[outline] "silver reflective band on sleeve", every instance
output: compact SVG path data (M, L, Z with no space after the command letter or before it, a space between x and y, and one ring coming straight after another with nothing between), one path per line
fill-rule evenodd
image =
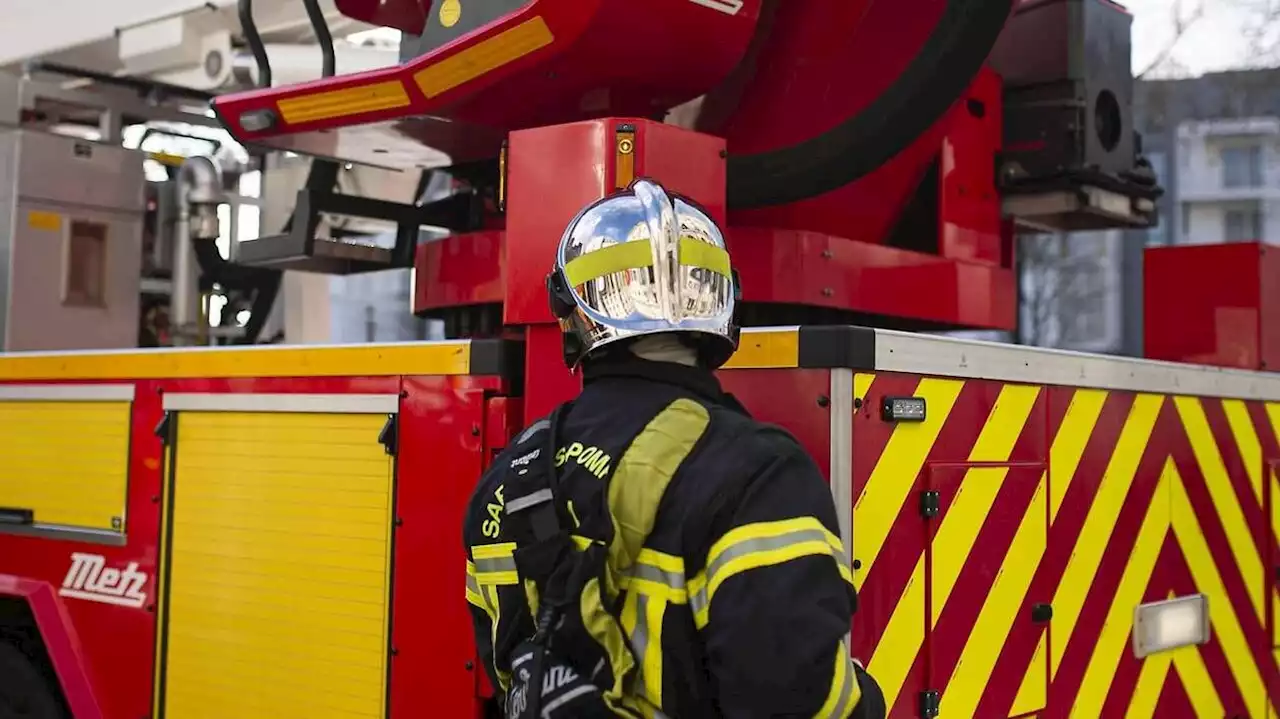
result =
M513 499L507 502L504 512L508 515L518 512L526 508L543 502L550 501L553 497L552 493L550 489L543 489L527 496Z
M476 577L469 573L466 575L466 587L469 592L473 592L478 596L480 593L480 588L478 583Z
M513 572L517 569L514 557L507 557L483 558L475 557L474 562L478 579L482 575L503 572Z
M842 549L832 546L833 534L819 527L797 529L773 536L744 539L731 544L715 555L696 583L696 589L690 593L689 602L696 615L701 615L707 610L711 597L720 582L741 570L729 571L730 564L746 556L776 554L774 558L765 558L757 566L771 566L803 556L810 556L819 552L809 552L796 556L786 553L778 554L779 551L798 545L810 543L820 544L825 550L820 553L832 557L847 570L849 561L844 555Z

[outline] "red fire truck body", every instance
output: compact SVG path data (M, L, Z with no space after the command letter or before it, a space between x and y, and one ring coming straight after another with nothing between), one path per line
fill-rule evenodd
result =
M0 417L4 417L8 482L20 479L35 520L0 532L7 630L47 664L75 717L413 715L428 705L441 716L480 716L487 689L476 665L462 591L464 575L457 534L460 513L483 463L519 426L522 412L496 340L421 345L11 357L0 362ZM855 651L879 678L897 716L917 716L921 695L939 692L943 716L1268 716L1280 676L1271 648L1275 634L1275 493L1280 487L1280 379L1274 375L1003 346L849 327L750 330L723 380L760 418L789 427L828 474L850 535L862 602L853 627ZM1137 659L1131 646L1134 609L1142 603L1205 594L1213 630L1209 642ZM904 397L924 399L924 421L892 420L885 404Z
M469 174L488 201L483 225L416 249L415 310L440 316L470 339L398 345L0 356L0 652L0 692L51 703L78 719L203 716L491 716L465 605L460 516L476 477L516 431L580 388L564 367L542 284L562 228L581 207L645 175L694 198L725 224L744 287L743 345L719 376L756 416L792 431L828 476L860 594L851 647L883 685L894 717L1272 717L1280 700L1276 567L1280 562L1280 376L1260 370L1280 362L1280 305L1273 255L1255 245L1247 258L1150 253L1146 313L1177 305L1194 323L1148 322L1148 343L1165 359L1199 359L1203 365L1069 353L856 326L884 321L904 329L1013 328L1016 312L1013 218L1068 229L1144 226L1157 193L1135 170L1133 146L1115 174L1088 163L1126 143L1109 113L1117 94L1066 74L1049 89L1073 115L1041 121L1045 87L1014 93L1034 64L1000 62L1061 38L1044 28L1127 33L1127 16L1106 0L1027 0L1010 21L1010 0L871 0L772 3L749 0L563 0L481 3L346 0L343 12L440 41L396 68L220 97L214 109L245 143L411 169L427 144L446 149L459 163L494 160L496 187ZM652 120L650 114L705 94L695 132ZM1213 258L1236 283L1196 284ZM1062 147L1082 126L1106 148Z

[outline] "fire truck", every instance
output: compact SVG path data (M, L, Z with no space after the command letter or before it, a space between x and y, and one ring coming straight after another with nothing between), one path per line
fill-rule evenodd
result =
M445 200L405 204L335 193L331 181L308 182L287 231L243 243L236 261L256 268L342 274L414 267L414 312L443 320L451 340L422 343L6 354L0 370L0 715L125 719L144 717L491 717L498 711L474 650L465 600L461 516L475 479L515 433L581 388L565 366L543 284L562 230L581 207L646 176L696 200L725 226L742 287L742 344L719 378L757 417L792 431L828 476L860 596L850 647L884 688L891 717L1274 717L1280 697L1280 374L1280 252L1255 243L1148 249L1145 262L1145 358L1125 358L956 339L949 330L1017 328L1019 233L1150 228L1160 192L1130 118L1129 13L1106 0L338 0L345 16L403 32L398 65L337 75L328 28L312 16L326 66L319 80L274 88L247 1L239 13L262 87L214 98L216 117L247 147L315 156L313 177L344 163L450 174L455 191ZM207 243L213 174L196 167L186 177L181 243ZM398 226L393 248L322 231L332 215L377 216ZM14 216L13 228L52 232L70 211ZM420 226L447 227L446 239L420 242Z

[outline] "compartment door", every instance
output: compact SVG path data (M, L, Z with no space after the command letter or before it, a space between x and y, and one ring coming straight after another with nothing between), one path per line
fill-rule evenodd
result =
M313 408L332 403L335 411L178 411L169 415L176 425L167 509L166 574L158 706L162 716L178 718L250 716L381 717L386 714L391 578L394 464L379 440L389 414L342 410L366 408L351 396L307 396L313 401L298 403L292 396L280 395L281 407ZM218 406L217 395L188 395L191 406Z
M1044 641L1052 611L1046 600L1028 597L1029 585L1046 547L1048 521L1043 463L987 463L979 465L959 464L930 467L921 510L931 528L927 560L928 601L926 611L928 624L927 689L920 702L940 707L942 716L961 716L994 719L978 711L981 698L995 682L1009 681L992 673L1005 646L1033 647ZM1049 670L1046 660L1042 671L1030 671L1007 716L1023 716L1045 708Z
M1280 546L1276 545L1280 537L1280 459L1269 459L1264 466L1270 513L1270 521L1267 544L1271 559L1270 585L1271 603L1269 615L1273 648L1280 649ZM1280 651L1276 651L1277 657L1280 658Z

